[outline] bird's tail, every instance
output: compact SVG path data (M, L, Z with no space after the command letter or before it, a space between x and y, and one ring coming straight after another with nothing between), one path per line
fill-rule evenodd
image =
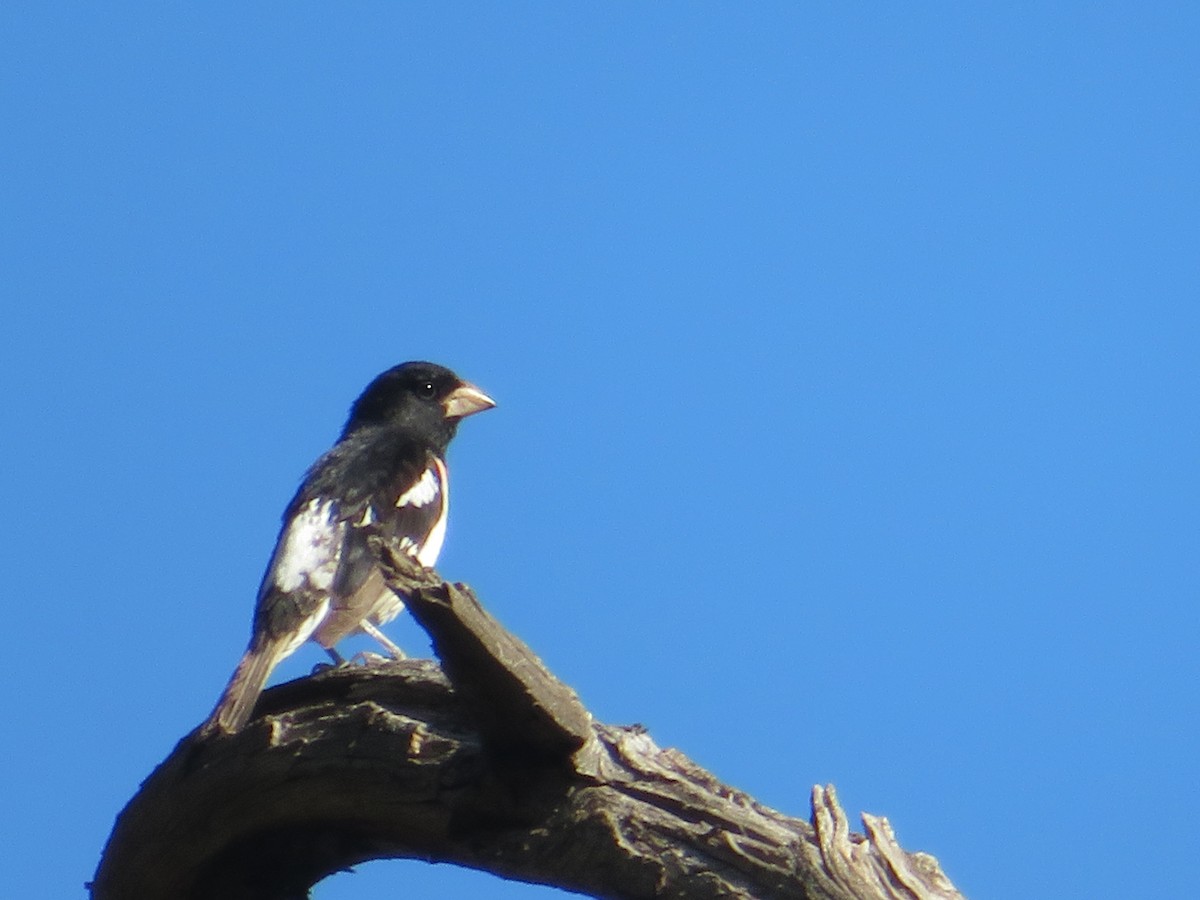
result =
M206 732L217 728L226 733L236 733L249 721L255 705L272 670L285 654L280 652L282 648L272 641L259 644L252 644L243 656L215 708L203 728Z

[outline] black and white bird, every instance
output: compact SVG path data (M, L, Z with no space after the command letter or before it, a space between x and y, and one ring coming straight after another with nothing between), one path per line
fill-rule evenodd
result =
M378 639L394 657L404 654L375 627L394 619L403 608L403 600L388 588L368 544L368 527L428 568L436 562L445 538L450 489L444 456L462 418L495 406L490 397L446 368L427 362L408 362L380 374L355 401L338 442L312 466L286 510L275 549L260 587L249 645L205 727L233 733L244 727L273 668L311 637L340 661L334 647L341 639L360 630Z

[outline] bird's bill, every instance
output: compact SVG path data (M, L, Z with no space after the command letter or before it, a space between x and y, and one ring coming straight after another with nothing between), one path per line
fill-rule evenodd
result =
M464 383L453 391L443 402L446 418L462 418L491 408L496 405L495 401L474 385L469 383Z

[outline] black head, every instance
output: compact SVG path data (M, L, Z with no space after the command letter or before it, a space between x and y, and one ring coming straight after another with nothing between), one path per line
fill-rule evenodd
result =
M494 401L475 386L464 381L449 369L429 362L407 362L386 371L375 378L354 403L342 434L342 438L361 429L375 426L394 427L415 433L437 444L445 444L453 436L459 422L463 417L494 407Z

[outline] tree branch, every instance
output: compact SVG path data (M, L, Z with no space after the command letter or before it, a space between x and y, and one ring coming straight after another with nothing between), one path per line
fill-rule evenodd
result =
M867 836L852 834L832 787L813 789L811 822L786 816L721 783L676 751L659 749L642 729L597 725L571 690L549 673L529 648L495 622L466 587L449 585L382 550L390 584L411 596L410 609L431 635L442 665L423 659L327 670L265 692L248 727L233 736L185 736L120 814L91 887L93 900L155 900L161 898L284 900L306 897L309 886L327 875L373 858L418 858L464 865L507 877L611 898L769 898L927 900L959 897L931 857L901 850L886 820L864 815Z

